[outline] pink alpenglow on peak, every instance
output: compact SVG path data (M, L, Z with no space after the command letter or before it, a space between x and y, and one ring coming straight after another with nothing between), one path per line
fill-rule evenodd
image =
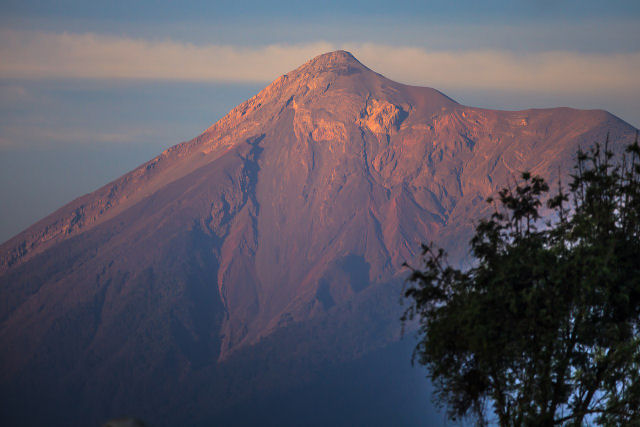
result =
M367 68L346 51L335 51L317 57L282 76L192 140L175 145L148 162L90 194L74 200L0 246L0 358L2 390L18 408L29 408L30 400L48 404L28 412L34 423L46 421L56 407L66 414L65 425L84 425L113 417L116 409L161 425L172 423L188 407L194 423L206 424L253 397L291 391L315 379L323 369L353 362L399 341L400 291L406 274L402 262L416 260L422 242L435 241L446 248L454 260L463 261L475 219L488 214L485 200L525 169L555 182L559 170L568 173L576 149L604 139L607 133L617 148L633 140L636 129L605 111L563 108L514 111L488 110L461 105L435 89L398 84Z

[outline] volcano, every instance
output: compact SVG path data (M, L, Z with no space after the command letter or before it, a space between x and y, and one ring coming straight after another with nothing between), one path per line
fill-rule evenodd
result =
M99 190L74 200L0 246L0 370L3 425L97 425L108 418L130 413L157 425L299 424L306 425L372 420L368 425L402 419L402 408L390 409L389 386L411 362L400 339L401 289L406 273L401 264L417 261L421 243L433 241L446 248L454 262L467 262L467 245L476 220L488 214L486 199L526 169L552 182L569 173L576 148L609 138L617 147L633 141L636 129L606 111L563 108L499 111L463 106L435 89L398 84L369 69L344 50L321 55L282 76L192 140L177 145ZM356 387L373 370L387 379ZM354 402L359 392L370 405L341 407L335 402ZM300 408L317 408L313 418Z

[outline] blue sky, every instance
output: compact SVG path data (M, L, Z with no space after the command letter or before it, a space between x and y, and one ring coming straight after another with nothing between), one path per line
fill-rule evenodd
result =
M638 49L638 25L640 17L640 3L636 0L554 0L500 1L496 0L428 1L343 1L326 0L322 2L288 1L128 1L90 2L78 0L42 1L26 0L22 1L10 0L4 2L0 25L4 28L108 34L158 40L170 39L196 43L220 43L238 45L262 45L272 43L292 44L312 41L347 42L379 42L436 48L493 48L553 50L562 49L585 51L629 51Z
M341 16L346 18L380 16L396 19L408 17L443 19L450 21L469 21L479 18L485 21L512 19L516 20L601 18L607 16L618 18L639 14L640 8L636 0L527 0L523 1L485 0L481 2L474 0L458 0L416 1L398 0L391 2L384 0L326 0L322 2L303 1L293 2L288 0L272 1L245 1L241 0L211 1L139 0L134 2L119 0L99 3L80 0L6 0L6 16L28 17L93 19L98 21L111 20L122 22L132 22L149 21L153 22L200 21L213 22L230 19L239 20L251 17L262 19L279 18L297 18L308 19L320 16Z
M640 1L548 0L512 1L326 1L322 2L196 1L10 1L3 1L0 22L0 194L0 242L6 239L65 203L108 182L170 146L193 137L272 80L315 55L331 49L346 48L373 69L401 82L436 87L463 104L493 108L513 109L556 106L605 109L640 127Z

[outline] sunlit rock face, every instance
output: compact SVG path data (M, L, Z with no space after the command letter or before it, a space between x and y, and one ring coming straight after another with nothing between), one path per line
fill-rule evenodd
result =
M449 250L454 261L464 259L474 220L488 213L484 200L526 169L555 181L559 172L567 175L576 148L604 140L606 133L617 147L633 140L635 129L605 111L562 108L506 112L462 106L434 89L398 84L368 69L347 52L338 51L319 56L273 82L194 139L177 145L124 176L60 209L0 246L0 365L4 394L16 389L16 404L29 408L21 396L78 395L84 400L80 410L88 417L107 419L112 409L134 407L160 421L181 409L187 396L196 396L190 404L195 410L228 406L256 391L289 384L282 377L308 378L307 367L359 358L398 339L400 307L398 303L403 262L417 259L421 242L435 241ZM249 378L238 379L244 363L258 366ZM264 354L273 365L255 363Z

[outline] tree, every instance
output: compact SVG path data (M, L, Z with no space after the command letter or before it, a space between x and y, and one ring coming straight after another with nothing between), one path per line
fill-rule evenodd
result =
M497 201L487 200L495 207L491 217L478 222L470 246L474 266L463 271L448 264L445 253L431 245L423 245L423 268L413 269L404 295L411 301L402 321L418 318L419 340L413 358L426 367L436 390L435 399L453 420L471 416L480 426L494 421L503 426L541 425L581 425L586 422L621 426L640 421L640 149L637 139L622 156L614 156L607 144L603 147L597 144L587 152L579 151L567 193L559 181L557 193L549 195L549 187L541 177L524 172L515 187L501 190ZM545 221L541 216L545 198L548 209Z

